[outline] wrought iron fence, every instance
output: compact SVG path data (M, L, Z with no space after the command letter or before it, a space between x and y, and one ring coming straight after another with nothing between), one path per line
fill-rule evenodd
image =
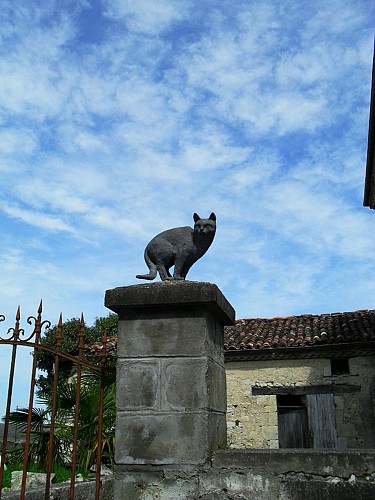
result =
M75 399L73 415L70 420L69 424L72 431L72 441L69 447L69 463L71 471L70 488L70 499L74 499L76 473L77 467L77 456L79 437L79 426L81 395L84 385L83 374L88 372L97 374L99 386L99 406L98 415L92 417L97 418L96 467L95 479L96 485L95 499L99 499L100 487L103 421L103 415L106 367L108 358L107 351L107 334L104 330L101 348L97 350L99 356L94 361L86 356L84 338L85 323L82 313L77 340L77 355L72 355L64 351L62 347L63 321L60 313L54 345L47 345L43 334L51 325L50 321L42 320L42 303L41 301L36 317L31 316L27 318L27 323L31 326L32 332L27 335L20 325L21 315L19 306L16 314L14 327L9 328L5 334L0 334L0 346L7 345L11 346L11 355L5 417L1 451L0 478L0 499L2 495L5 464L7 455L10 451L8 444L9 427L11 422L11 409L18 350L22 345L32 349L32 365L30 377L30 383L29 402L27 410L27 421L23 451L23 463L22 484L20 492L20 499L25 499L27 472L29 467L30 449L32 442L32 431L35 391L37 379L37 366L38 356L41 351L49 352L53 357L53 375L48 426L43 431L48 433L48 448L46 463L45 499L50 499L51 479L56 442L56 414L59 402L58 393L60 360L70 361L75 368L74 372L75 384ZM5 322L5 317L0 314L0 322Z

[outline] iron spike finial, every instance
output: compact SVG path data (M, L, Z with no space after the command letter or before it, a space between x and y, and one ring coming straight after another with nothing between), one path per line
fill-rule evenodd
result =
M58 325L58 329L56 337L56 347L59 351L61 348L62 330L62 313L60 313L59 321Z

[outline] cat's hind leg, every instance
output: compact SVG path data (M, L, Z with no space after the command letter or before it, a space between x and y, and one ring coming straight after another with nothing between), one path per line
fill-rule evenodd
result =
M173 279L169 271L169 269L165 269L167 268L162 264L158 264L157 267L160 277L162 281Z

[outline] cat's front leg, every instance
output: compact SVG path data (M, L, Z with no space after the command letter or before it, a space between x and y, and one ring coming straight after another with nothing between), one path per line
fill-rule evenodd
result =
M178 280L184 280L186 276L186 272L184 275L183 270L183 263L178 261L175 263L174 270L173 279Z
M185 280L187 274L190 269L192 264L190 262L182 261L184 262L177 264L176 262L174 273L174 279L179 280Z

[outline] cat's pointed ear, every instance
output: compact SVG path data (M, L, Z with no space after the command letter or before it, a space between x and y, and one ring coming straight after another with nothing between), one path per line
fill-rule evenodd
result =
M212 212L209 217L210 220L216 221L216 217L215 213Z
M202 218L196 213L194 213L193 218L195 223Z

